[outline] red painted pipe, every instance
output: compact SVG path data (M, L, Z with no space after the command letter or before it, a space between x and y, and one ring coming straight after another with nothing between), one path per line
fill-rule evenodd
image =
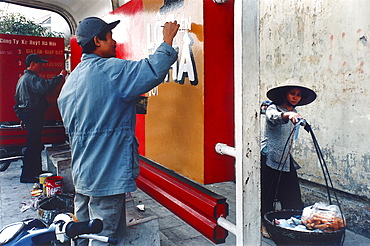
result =
M224 243L228 232L217 224L217 220L221 215L225 218L228 214L228 205L225 198L210 191L190 180L185 178L170 170L145 158L141 158L140 164L141 172L137 182L138 187L151 196L160 203L197 230L209 239L215 243Z

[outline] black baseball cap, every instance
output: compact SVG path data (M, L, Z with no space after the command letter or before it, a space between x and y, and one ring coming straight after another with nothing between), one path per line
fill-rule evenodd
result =
M103 30L109 30L109 31L116 27L120 22L120 20L115 21L109 24L97 17L88 17L79 22L76 32L76 36L78 44L82 47L83 47L91 40L96 36L100 34Z
M26 63L28 66L31 62L40 63L48 63L48 61L43 59L41 59L41 57L37 54L31 54L27 56L26 59Z

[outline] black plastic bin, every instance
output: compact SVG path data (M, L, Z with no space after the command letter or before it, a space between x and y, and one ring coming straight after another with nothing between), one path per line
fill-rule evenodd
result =
M56 194L50 197L46 198L45 198L39 202L38 210L39 214L39 218L45 222L48 226L51 225L56 215L60 214L61 213L73 213L74 211L74 196L69 194Z
M344 240L345 232L345 228L342 228L336 231L332 232L311 232L297 231L290 229L283 228L274 224L274 219L288 219L294 216L298 215L302 215L302 210L283 210L279 211L272 211L265 214L264 217L263 222L273 241L278 245L336 245L342 245Z

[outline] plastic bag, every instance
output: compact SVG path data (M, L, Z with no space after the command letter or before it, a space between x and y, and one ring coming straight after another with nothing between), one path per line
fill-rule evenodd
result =
M306 207L303 209L302 216L302 222L307 228L311 230L318 229L325 232L337 231L341 228L345 227L345 220L340 211L339 207L336 205L329 205L325 203L319 202L321 203L316 203L312 206Z

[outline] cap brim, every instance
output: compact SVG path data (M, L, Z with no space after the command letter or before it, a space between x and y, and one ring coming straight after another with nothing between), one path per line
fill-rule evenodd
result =
M44 63L48 63L49 61L41 59L41 61L39 62Z
M108 24L108 26L109 30L111 30L115 28L120 22L120 20L116 20L118 21L115 21L111 23Z

